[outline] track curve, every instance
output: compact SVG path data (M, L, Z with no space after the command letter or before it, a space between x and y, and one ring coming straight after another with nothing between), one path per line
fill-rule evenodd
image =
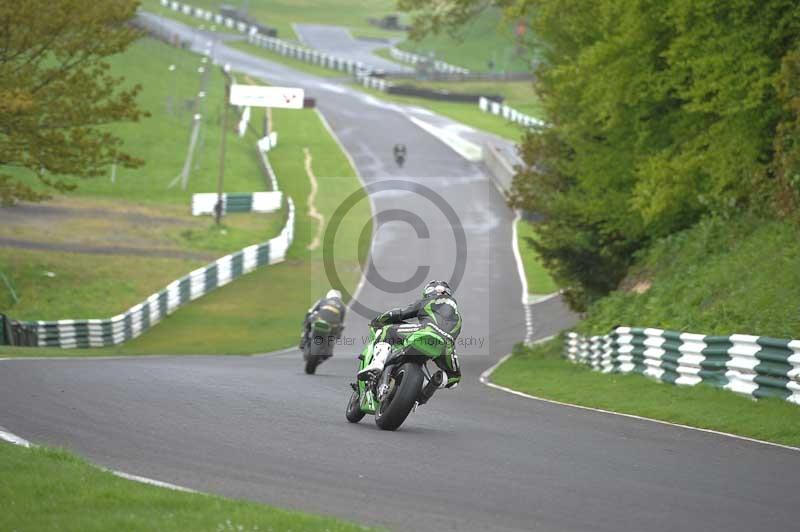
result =
M469 260L458 299L465 316L465 335L476 338L476 345L461 350L465 381L457 391L439 394L394 433L379 431L367 417L358 426L345 422L344 411L355 366L354 353L343 347L311 377L305 375L297 351L263 357L157 357L92 360L0 360L0 425L29 440L68 447L103 465L205 491L343 517L400 530L665 530L693 528L731 531L794 526L800 453L689 430L527 400L481 386L477 377L525 335L519 280L511 251L511 215L480 165L467 161L408 120L410 114L443 126L447 120L409 108L373 101L344 87L217 45L217 59L270 82L305 86L350 154L367 184L395 177L434 189L451 203L468 238ZM407 190L375 195L376 211L407 209L429 224L431 239L419 239L409 226L390 222L377 230L372 250L376 270L391 280L405 279L424 256L430 263L432 276L446 276L453 266L451 229L420 199ZM535 338L551 334L575 319L557 298L534 307ZM388 294L366 283L358 299L381 309L411 298L411 292ZM391 147L398 138L408 146L409 162L401 171L391 161ZM346 331L356 336L364 329L366 318L350 313ZM178 31L193 31L171 22Z

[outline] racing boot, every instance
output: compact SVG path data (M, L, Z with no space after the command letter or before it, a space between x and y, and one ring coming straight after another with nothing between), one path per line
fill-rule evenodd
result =
M366 381L379 376L382 372L391 349L390 344L385 342L379 342L375 344L372 361L362 370L358 372L357 376L358 380L362 380Z

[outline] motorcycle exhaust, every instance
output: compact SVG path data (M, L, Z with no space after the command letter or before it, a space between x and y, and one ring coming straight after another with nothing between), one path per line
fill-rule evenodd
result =
M417 402L420 406L424 404L432 397L436 390L441 387L444 382L444 372L438 370L431 378L428 383L424 386L420 392Z

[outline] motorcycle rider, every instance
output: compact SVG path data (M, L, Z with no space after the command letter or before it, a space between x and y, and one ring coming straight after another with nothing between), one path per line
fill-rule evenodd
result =
M405 144L399 143L394 145L393 149L393 153L395 161L398 166L402 166L403 165L407 155L407 149Z
M434 359L435 363L444 374L443 386L449 388L456 386L461 379L461 373L455 349L455 341L461 331L462 322L457 303L453 297L452 290L446 281L432 280L423 289L422 298L406 306L387 311L373 319L370 325L377 329L373 358L369 365L359 372L357 376L359 380L367 380L380 374L384 367L392 345L400 343L411 334L427 327L452 348L446 349L445 354ZM419 323L405 323L404 320L416 318Z
M311 325L315 320L320 319L328 323L331 327L331 335L337 339L339 338L343 329L343 324L346 312L346 308L341 298L341 294L340 290L330 289L324 297L317 301L307 312L304 320L299 349L303 350L312 339L310 337Z

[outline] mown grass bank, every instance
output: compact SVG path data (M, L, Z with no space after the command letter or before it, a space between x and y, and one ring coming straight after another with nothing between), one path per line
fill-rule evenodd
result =
M800 407L779 399L762 399L758 401L707 385L688 387L661 383L639 375L604 374L593 371L585 366L571 363L563 357L563 339L557 338L539 346L520 349L493 373L491 382L536 396L568 403L635 415L697 427L726 432L793 446L800 446Z
M110 168L108 177L89 179L66 178L78 185L77 190L37 207L43 215L15 215L12 207L2 214L10 220L0 228L0 236L45 244L54 244L74 250L116 247L133 248L133 253L106 254L20 249L8 246L0 249L0 271L6 275L20 299L17 303L5 286L0 286L0 309L17 319L38 320L107 317L121 312L181 276L215 258L276 235L284 223L285 212L267 215L243 214L227 216L222 227L215 226L211 217L190 216L191 195L196 192L215 192L219 163L219 147L222 136L221 117L224 84L221 72L199 56L144 37L125 52L110 58L111 70L131 84L142 84L140 106L152 115L138 123L108 125L124 141L127 148L147 161L138 169ZM229 134L226 162L225 192L248 192L266 190L266 181L260 170L255 149L256 133L250 130L244 138ZM185 164L195 115L199 115L200 130L185 190L178 179ZM173 251L178 258L146 257L152 251ZM180 258L182 253L199 258Z
M504 20L499 9L491 8L483 11L460 28L456 36L452 36L445 32L435 35L428 36L420 41L406 41L398 45L399 48L422 55L427 55L433 51L435 58L475 71L531 71L531 60L535 57L528 46L518 50L516 43L515 29L513 23Z
M348 290L353 291L360 278L360 265L366 259L368 240L359 244L359 235L364 227L371 232L369 204L353 169L333 138L329 136L314 110L273 110L275 128L280 132L282 151L271 159L282 189L293 198L298 209L295 228L295 241L289 251L286 262L262 268L180 309L148 333L119 349L123 353L208 353L241 354L272 351L296 344L303 318L308 307L331 287L324 268L322 246L312 250L307 249L317 232L317 224L308 214L307 198L310 191L310 183L305 170L304 148L309 148L319 186L317 208L329 224L334 211L352 193L361 199L342 221L336 240L335 256L337 271Z
M274 125L280 136L280 144L271 158L281 189L293 199L297 208L294 242L284 263L264 267L181 308L140 337L115 348L57 350L46 348L0 348L0 356L93 356L103 354L146 354L150 353L189 354L238 354L261 353L288 347L297 342L301 322L308 307L331 286L323 261L323 252L333 252L337 273L346 288L352 292L360 279L361 265L366 259L370 239L359 239L362 230L371 235L370 205L353 168L314 110L273 110ZM342 219L333 250L307 249L317 233L317 222L309 216L308 197L311 184L306 173L304 147L309 149L319 188L316 205L328 224L339 205L352 194L359 200ZM81 285L68 283L74 297L80 297ZM100 286L88 301L96 301L102 291Z
M516 224L518 243L519 249L525 272L529 294L538 295L550 294L558 290L558 287L548 272L542 264L539 256L531 244L531 241L536 239L535 225L524 219L520 219Z
M0 494L3 510L0 514L0 530L19 531L61 530L82 532L115 530L138 531L274 531L360 531L366 528L335 519L280 509L251 502L234 500L216 496L180 492L122 479L89 464L82 459L64 450L40 447L26 448L0 442Z
M616 325L662 328L675 331L722 335L737 333L800 339L800 319L796 302L800 300L800 244L797 227L789 223L744 216L736 219L711 218L692 228L657 242L639 257L619 289L590 307L586 318L575 329L589 335L607 334ZM800 445L800 406L776 399L762 399L758 401L706 385L692 387L664 384L639 375L603 374L563 359L563 339L557 339L538 347L520 349L493 374L492 381L540 397L733 433L791 445Z
M145 204L138 209L164 210L177 218L176 208L184 211L185 227L157 223L144 232L151 242L180 250L198 250L214 256L206 260L176 259L0 249L0 272L5 272L21 300L17 304L4 285L0 285L0 307L13 318L27 320L107 318L121 312L185 274L223 254L274 237L285 222L286 211L270 215L253 214L225 216L222 229L216 229L210 216L198 220L188 215L191 192L215 191L219 148L213 137L220 127L209 118L205 143L198 151L187 191L166 186L180 171L188 142L190 113L168 112L167 104L185 100L171 95L193 94L200 88L197 67L201 58L153 41L144 41L120 60L123 67L130 67L127 77L136 82L140 71L148 106L153 114L152 121L132 126L127 136L151 162L136 175L118 172L115 182L88 182L77 193L82 204L102 203L103 210L126 209L134 202ZM296 343L300 322L309 305L330 287L322 263L322 249L306 250L318 227L307 214L310 185L305 169L304 147L310 150L319 184L317 206L328 222L339 203L349 194L364 192L346 157L313 110L274 111L273 117L280 143L270 155L281 188L296 204L295 242L285 263L265 267L181 309L138 339L120 347L106 349L72 350L0 348L0 355L29 356L53 355L68 356L153 353L254 353L283 348ZM358 241L363 227L369 236L370 206L366 200L359 202L342 225L336 247L336 260L343 285L353 291L360 277L360 262L365 258L369 239ZM258 135L251 129L242 140L229 134L226 162L225 191L264 190L267 184L258 164L254 146ZM135 225L114 230L108 238L134 239ZM260 122L260 111L255 111L251 125ZM166 83L159 77L182 76ZM212 82L206 97L212 100ZM171 169L162 172L160 163ZM170 63L179 67L170 72Z

